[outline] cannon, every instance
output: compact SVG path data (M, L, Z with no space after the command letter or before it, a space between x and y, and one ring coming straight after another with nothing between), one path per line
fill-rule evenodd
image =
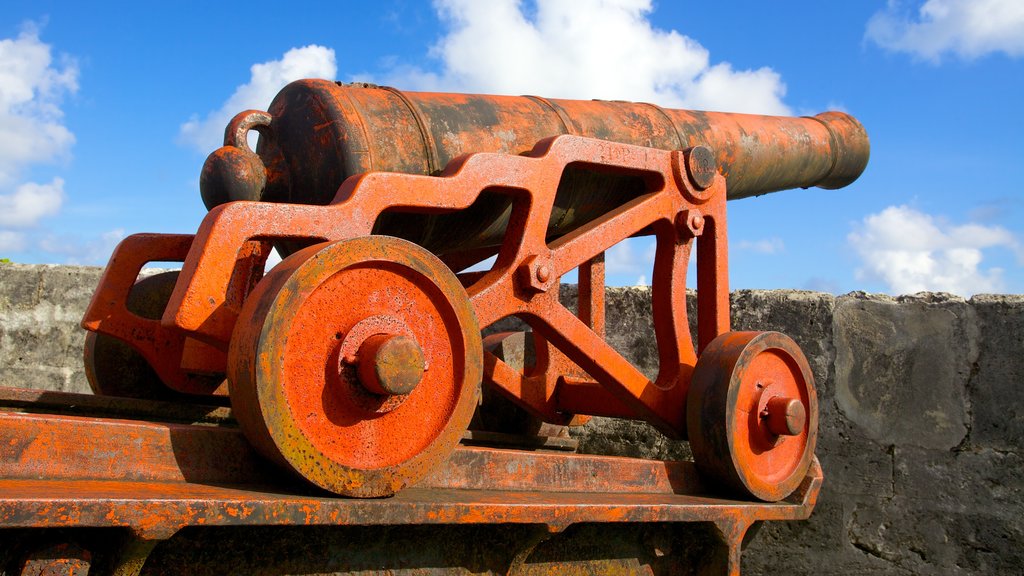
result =
M339 495L362 498L391 496L430 477L453 452L468 427L485 386L540 421L565 425L591 415L643 420L670 437L689 440L702 482L714 492L755 501L778 502L793 494L814 470L818 409L812 373L799 347L783 333L730 330L726 200L798 187L840 188L856 180L867 164L869 145L863 126L847 114L830 112L803 119L669 109L642 103L406 92L372 85L303 80L284 87L267 110L238 113L225 130L225 146L211 154L201 172L201 193L209 211L195 235L136 234L116 247L81 325L90 332L84 354L91 386L99 394L218 401L226 396L245 437L262 455L318 487ZM660 365L656 378L647 377L604 339L604 252L638 234L657 239L652 277L652 315ZM481 332L510 316L529 324L536 359L516 367L498 355ZM578 306L572 311L559 301L560 278L575 270L579 280ZM690 257L696 257L696 341L691 337L686 276ZM138 279L146 262L183 261L182 271ZM263 269L272 246L285 257L273 269ZM252 130L260 135L254 152L247 142Z

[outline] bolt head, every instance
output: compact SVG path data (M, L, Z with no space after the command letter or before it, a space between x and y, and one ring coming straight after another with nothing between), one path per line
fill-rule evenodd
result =
M677 216L676 221L676 225L680 235L692 237L697 237L702 235L705 223L704 215L698 210L691 209L680 212Z
M538 255L528 257L516 272L519 277L521 287L527 291L536 293L545 292L553 286L556 279L554 276L554 267L549 256Z
M549 266L545 265L540 265L537 269L536 273L537 279L541 282L546 282L550 279L551 273Z

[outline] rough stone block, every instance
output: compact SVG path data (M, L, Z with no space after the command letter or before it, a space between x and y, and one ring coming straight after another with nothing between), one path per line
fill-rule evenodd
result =
M39 295L39 287L41 283L42 267L38 266L17 264L0 264L0 312L6 312L12 310L23 310L30 309L37 305L40 300Z
M973 298L970 302L977 316L979 331L977 370L971 382L970 393L972 408L972 420L971 443L1003 450L1020 450L1024 443L1024 328L1024 295L1004 296L981 295Z
M850 518L849 537L853 546L867 554L891 563L893 571L904 570L914 574L959 575L964 574L1018 574L1024 560L1024 549L1020 545L1024 534L1019 523L1004 518L994 517L983 511L952 512L929 508L925 502L897 498L892 500L858 505Z
M646 287L634 288L609 288L606 293L606 332L608 343L645 374L649 378L656 378L658 370L658 350L654 332L651 304L651 289Z
M1005 517L1014 521L1019 529L1024 531L1024 521L1019 508L1002 506L996 503L1019 503L1024 501L1024 456L1014 452L1004 452L986 449L953 452L929 450L908 446L894 448L895 475L894 484L896 497L915 502L915 506L941 511L982 514L997 517Z
M65 369L41 366L22 366L2 365L0 369L0 386L54 391L83 392L76 386L72 387Z
M839 409L869 437L882 444L909 444L929 448L950 449L962 442L968 431L966 386L977 354L975 327L972 311L964 300L954 296L925 294L897 299L878 295L853 294L837 299L834 315L836 398Z
M98 284L103 269L98 267L66 266L44 266L39 291L40 302L48 302L57 307L63 317L69 317L76 322L80 320Z
M64 371L66 376L64 382L64 391L78 393L91 394L92 390L89 384L83 367L76 367L72 366Z
M821 463L825 478L823 498L833 493L845 498L855 496L892 497L894 490L894 471L891 447L883 446L864 436L861 431L844 420L829 420L823 413L816 452Z
M67 340L65 327L51 323L40 322L35 324L9 323L5 322L0 328L0 340L3 344L0 354L0 362L7 366L60 366L66 363Z

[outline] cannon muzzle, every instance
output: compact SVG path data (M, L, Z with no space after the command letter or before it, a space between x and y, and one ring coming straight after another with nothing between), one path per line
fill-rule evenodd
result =
M237 115L226 131L225 146L209 156L201 178L203 198L209 208L232 199L326 205L334 198L340 184L351 175L374 171L438 174L453 157L476 152L527 153L540 139L561 134L572 134L673 151L704 145L714 151L719 171L726 177L728 197L734 199L799 187L843 188L863 172L869 156L869 140L861 123L845 113L831 112L800 118L668 109L645 103L548 99L535 96L505 96L407 92L365 84L344 84L321 80L301 80L288 85L276 96L267 113L252 111ZM500 244L510 211L508 198L484 198L461 216L385 214L374 231L409 239L439 254ZM549 236L559 236L643 193L643 184L633 178L569 170L560 183ZM244 134L252 128L262 135L255 156L247 147Z

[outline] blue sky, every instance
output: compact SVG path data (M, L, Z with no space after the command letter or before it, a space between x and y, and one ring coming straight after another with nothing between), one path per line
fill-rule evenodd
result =
M802 288L842 293L857 290L895 294L937 289L962 294L1024 291L1024 119L1024 3L1018 0L794 1L677 2L640 0L491 1L447 0L435 3L387 0L363 4L339 2L310 6L254 2L102 3L8 0L0 16L0 255L19 262L103 264L119 238L135 232L194 232L205 212L198 194L198 175L205 156L216 147L228 117L246 107L264 108L285 81L310 76L372 81L402 88L654 101L665 106L802 115L834 108L852 113L866 126L872 141L872 160L860 181L842 190L798 190L730 203L731 283L734 288ZM636 239L608 254L610 283L630 285L649 279L650 239Z

